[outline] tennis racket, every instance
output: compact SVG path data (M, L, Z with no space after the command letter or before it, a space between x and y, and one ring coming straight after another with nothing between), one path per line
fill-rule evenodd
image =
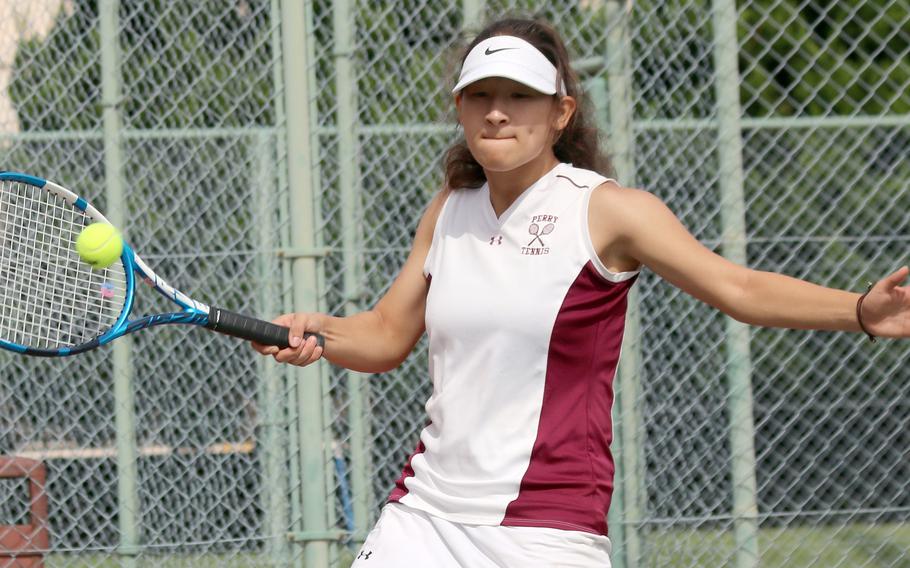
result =
M123 335L161 324L187 324L200 326L228 335L282 348L290 346L288 328L204 304L175 289L159 276L125 243L120 261L105 269L97 270L81 260L75 249L75 240L84 227L95 222L108 223L107 219L82 197L50 181L20 173L0 172L0 347L28 355L55 357L79 354L106 344ZM180 307L180 311L150 315L130 319L137 279L142 280ZM319 334L315 334L320 345L325 343Z

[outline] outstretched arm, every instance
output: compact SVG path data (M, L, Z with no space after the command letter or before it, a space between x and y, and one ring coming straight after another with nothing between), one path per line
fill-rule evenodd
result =
M603 252L633 259L645 265L672 284L740 321L754 325L802 329L861 331L855 307L861 294L821 286L777 273L754 270L736 264L706 248L691 235L663 202L648 192L605 184L592 194L589 222ZM863 322L870 334L887 337L910 337L910 288L901 286L910 271L906 266L876 283L862 304Z
M276 347L253 344L254 348L262 354L275 356L276 361L298 365L308 365L323 356L335 365L362 372L383 372L396 367L405 359L424 332L425 307L428 284L423 274L423 266L431 243L436 221L445 198L445 192L441 192L429 205L418 227L410 254L390 288L373 309L346 317L336 317L318 313L294 313L281 315L273 322L291 328L291 347L280 350ZM314 337L305 342L300 340L304 332L321 333L325 339L324 349L317 346Z

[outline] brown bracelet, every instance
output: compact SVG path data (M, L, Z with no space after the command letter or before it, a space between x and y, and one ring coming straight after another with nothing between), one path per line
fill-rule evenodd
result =
M856 306L856 314L859 325L861 329L869 338L870 342L875 343L877 338L871 334L864 325L862 317L862 303L873 287L873 283L869 282L866 292L861 295L858 300Z

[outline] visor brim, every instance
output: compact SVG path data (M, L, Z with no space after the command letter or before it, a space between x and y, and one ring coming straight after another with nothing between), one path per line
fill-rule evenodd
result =
M555 95L557 91L554 84L519 66L503 62L496 62L473 70L461 78L452 91L453 94L457 94L470 84L486 78L498 77L513 80L546 95Z

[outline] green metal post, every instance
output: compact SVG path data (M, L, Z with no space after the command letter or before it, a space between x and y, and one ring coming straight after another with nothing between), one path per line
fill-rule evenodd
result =
M463 0L463 31L466 35L470 35L478 31L483 22L485 10L485 0Z
M262 501L265 518L264 522L267 552L275 566L287 565L287 542L284 537L289 527L287 505L286 462L282 432L283 422L281 377L273 361L268 358L259 358L257 364L260 378L258 404L261 432L261 458L263 462ZM273 140L272 135L262 131L251 139L256 194L256 214L254 226L258 228L256 251L260 251L256 261L259 290L260 309L264 317L269 318L278 312L273 286L266 284L273 281L274 257L265 252L273 248L275 236L273 217L274 211L275 166Z
M292 369L284 368L281 377L281 383L285 400L286 423L284 432L287 437L287 458L285 462L288 469L287 478L288 487L284 494L289 500L289 515L285 528L289 534L303 531L301 478L300 473L300 446L297 427L299 417L297 402L298 398L295 377ZM282 13L281 0L270 0L271 27L272 64L276 134L275 138L277 187L282 190L289 188L288 171L287 121L285 111L284 61L281 23ZM278 210L279 237L282 248L291 246L289 203L284 195ZM281 274L282 290L292 289L293 281L289 263L281 262ZM303 568L303 557L295 550L287 565ZM293 300L282 294L282 312L288 312L293 309Z
M113 344L113 369L117 458L118 512L118 526L120 534L118 553L121 557L121 567L136 567L136 556L141 552L139 522L138 471L135 426L135 406L132 377L131 350L131 338L126 336ZM119 28L119 0L102 0L99 6L100 18L100 32L104 154L107 208L108 217L113 225L123 227L127 218L122 170L123 166Z
M740 81L737 58L739 47L736 34L737 14L734 0L713 0L713 22L715 38L714 61L716 70L715 89L717 99L719 176L723 233L723 254L731 260L744 265L747 261L744 192L744 177L742 159L741 109L739 97ZM733 494L733 511L737 568L756 568L759 564L757 506L756 462L754 446L754 424L752 400L750 342L749 327L731 318L726 319L726 345L728 378L728 408L730 424Z
M307 539L317 538L328 542L329 550L329 562L333 567L339 563L339 545L343 537L337 535L336 507L334 506L335 490L335 477L332 421L333 403L331 395L331 377L324 360L317 363L321 383L322 403L322 413L320 417L322 454L324 473L324 481L326 524L329 528L324 536L313 532ZM312 243L316 250L307 253L312 260L315 270L316 296L315 309L324 313L327 308L324 299L318 292L325 289L324 264L315 261L323 256L324 246L323 232L319 228L317 219L321 219L323 193L320 162L320 136L318 126L318 103L316 95L309 98L311 123L310 132L312 145L310 149L311 163L312 194L313 222L311 229ZM316 37L312 27L315 21L314 2L305 2L305 16L307 61L316 62ZM314 86L319 84L316 72L316 64L308 65L308 84Z
M616 485L614 489L619 498L610 524L611 535L615 543L614 564L617 568L635 568L641 561L640 523L643 517L642 417L639 410L641 371L641 350L640 311L638 287L633 287L629 295L623 344L618 373L618 384L614 406L618 411L614 441L618 447L614 453L618 459ZM605 6L608 26L607 41L607 61L609 104L609 136L614 165L618 179L624 186L633 186L637 183L634 155L634 105L632 101L633 74L631 65L630 14L620 0L609 0Z
M313 57L310 42L312 6L308 1L284 0L281 4L281 11L285 107L287 119L287 171L292 215L291 246L299 250L314 250L317 212L314 195L318 187L318 179L313 176L314 156L313 149L315 118L311 101L315 96L309 73ZM305 534L324 535L328 529L328 501L326 491L326 465L324 440L323 383L319 364L295 370L300 418L298 432L300 444L300 463L302 510L302 524ZM291 258L291 268L294 285L294 310L315 311L318 306L318 278L316 258L310 254ZM306 568L321 568L329 565L329 549L327 539L315 537L302 540Z
M624 425L621 412L623 391L618 383L614 389L613 439L611 446L615 467L614 488L608 518L609 536L612 545L611 564L613 568L625 568L627 551L625 547L626 537L626 498L623 480L626 470L622 459L624 454L623 435ZM609 98L606 78L600 73L586 82L586 90L594 107L597 126L600 133L605 134L610 133L609 106Z
M354 17L349 0L334 0L333 11L337 105L338 160L341 201L341 223L344 272L345 315L353 315L362 309L363 292L360 283L363 259L359 251L361 240L359 142L357 130L358 122L358 88L354 58L355 40ZM351 371L347 375L349 400L348 421L350 432L350 477L355 533L352 539L358 545L362 543L368 529L370 509L373 500L371 478L370 440L371 424L369 418L370 385L367 375Z

